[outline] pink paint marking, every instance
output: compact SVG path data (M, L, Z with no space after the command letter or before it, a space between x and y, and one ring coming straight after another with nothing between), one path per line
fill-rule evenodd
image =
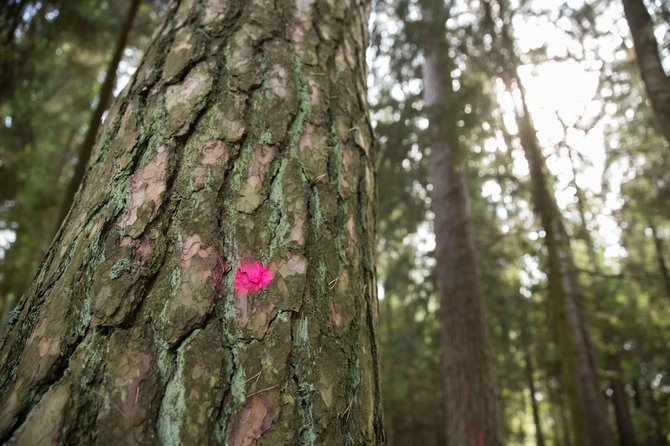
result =
M235 288L240 293L244 293L258 291L262 290L267 287L272 280L273 276L272 272L267 268L258 262L243 262L237 271L235 277Z

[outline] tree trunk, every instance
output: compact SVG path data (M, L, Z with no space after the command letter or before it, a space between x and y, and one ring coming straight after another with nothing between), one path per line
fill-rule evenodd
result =
M538 403L535 397L536 393L534 374L534 369L532 364L532 360L527 350L524 354L525 370L526 377L530 394L532 413L535 426L535 434L537 446L543 446L545 445L539 409Z
M456 119L453 112L454 97L451 85L451 63L448 59L448 50L440 13L427 10L425 16L433 18L424 48L425 62L423 69L424 95L430 122L430 161L429 174L432 187L432 207L435 214L434 228L436 237L436 273L441 300L442 334L445 388L447 444L477 446L504 444L499 412L497 387L493 370L493 362L481 288L479 282L465 170L465 150L459 143L456 130Z
M556 314L559 343L563 365L564 384L569 398L575 442L580 445L593 445L611 444L612 439L603 398L597 382L596 373L584 324L578 302L582 297L578 288L577 275L567 233L554 198L548 190L544 170L544 160L541 154L525 102L524 94L522 92L523 113L518 116L519 135L530 169L535 207L540 217L545 234L545 242L548 253L548 269L550 296Z
M16 79L16 71L15 67L18 58L16 53L15 42L15 37L16 31L22 23L22 16L28 0L6 0L0 7L0 86L0 105L4 103L10 96L13 92Z
M0 348L0 442L15 444L302 444L383 444L376 336L376 293L374 263L374 143L366 102L365 54L369 1L192 0L173 3L129 86L115 102L104 125L78 197L45 258L34 283L19 304Z
M657 229L655 224L651 221L649 221L649 225L651 229L654 243L655 253L663 284L666 295L670 300L670 273L667 266L663 250L663 240L659 237Z
M654 28L652 20L643 0L623 0L624 11L630 30L636 53L636 58L652 109L657 120L659 130L670 145L670 78L664 71L659 54L659 49L654 33Z
M637 442L635 437L635 433L629 410L626 392L621 377L622 372L618 357L612 353L609 357L609 366L614 374L610 381L610 386L612 390L612 396L615 413L617 428L619 435L619 446L636 446Z
M634 428L630 418L623 382L621 380L621 369L619 360L614 354L608 354L607 359L610 372L615 375L610 381L610 387L613 393L611 401L614 408L618 436L620 446L636 446ZM588 227L585 210L588 206L585 194L576 182L577 171L572 149L567 144L573 175L573 186L576 190L577 206L581 224L581 233L586 245L588 255L593 270L599 273L601 269L597 257L593 240ZM603 306L608 297L594 289L596 302L595 309L596 313L606 311ZM605 342L611 344L613 340L610 334L613 329L610 325L606 323L605 332Z
M595 243L588 226L586 214L586 209L588 205L586 195L577 182L577 170L574 152L572 147L569 146L566 140L565 145L567 149L570 161L572 173L572 184L575 190L576 203L581 225L581 236L586 245L587 254L589 258L589 262L593 270L599 273L600 271L600 266L595 247Z
M140 0L132 0L126 15L122 24L113 55L108 66L98 97L98 103L91 117L84 140L80 147L74 174L70 180L61 207L56 229L60 227L72 205L75 195L83 178L91 156L99 129L102 123L102 117L112 97L116 79L116 73L125 49L140 2Z
M525 99L525 92L517 76L518 60L511 35L507 27L509 22L504 2L500 2L499 12L504 23L498 42L501 55L500 65L502 77L511 93L514 87L520 92L520 100L516 107L516 114L519 139L529 166L534 206L546 235L544 239L548 254L548 269L550 301L555 312L559 351L562 359L563 383L569 402L572 430L577 445L599 446L613 443L613 437L608 423L606 407L597 380L595 367L583 318L578 303L581 298L576 269L569 240L560 211L549 188L544 171L545 163Z

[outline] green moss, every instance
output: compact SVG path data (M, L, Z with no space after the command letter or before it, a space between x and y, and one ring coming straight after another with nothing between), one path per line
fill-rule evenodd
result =
M311 190L310 203L310 221L312 225L312 229L315 231L319 230L324 221L318 189L314 186Z
M264 144L268 144L272 143L273 137L272 138L272 134L269 130L265 130L261 135L259 139L259 142Z
M187 343L186 341L177 354L177 367L174 376L167 385L160 408L157 422L158 434L161 444L166 445L177 445L181 444L180 434L187 407L186 408L185 389L183 382L184 366L184 353Z
M138 266L139 266L139 262L131 262L129 259L125 258L116 261L108 273L108 277L112 280L114 280L118 278L125 272L133 273Z
M275 254L275 250L283 244L284 239L290 228L290 224L289 219L283 208L285 201L283 187L283 183L288 163L287 159L283 158L280 162L278 169L274 177L271 185L269 198L273 206L268 225L272 230L272 235L267 253L263 254L263 260L266 262L271 260Z
M326 288L327 284L329 284L331 280L336 280L337 277L330 279L327 276L327 268L325 263L320 259L317 267L318 279L317 288L319 292L319 297L325 297L326 293Z
M332 124L329 130L327 143L330 148L329 155L329 164L328 169L329 175L336 184L339 192L339 181L343 157L343 145L337 136L334 124Z
M246 399L246 377L245 370L241 367L237 366L234 369L230 384L231 394L234 400L238 404L243 404ZM233 363L237 365L240 363L238 348L236 347L232 349Z
M308 320L305 316L304 318L300 319L298 324L297 329L296 343L301 346L306 346L309 340Z
M298 99L298 110L294 120L289 130L290 153L293 158L297 158L298 145L304 130L304 126L307 118L311 112L311 106L308 87L302 80L302 73L303 63L299 56L294 55L293 66Z

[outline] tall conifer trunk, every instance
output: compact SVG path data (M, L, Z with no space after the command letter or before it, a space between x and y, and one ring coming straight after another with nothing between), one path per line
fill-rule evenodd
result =
M602 394L597 381L596 372L582 313L578 302L581 298L576 276L577 272L573 259L569 241L559 210L548 188L544 172L544 160L539 150L526 106L523 114L518 118L519 135L530 169L535 207L545 232L545 243L548 253L549 292L553 310L563 370L563 384L568 395L574 436L576 444L597 446L604 444L611 444L612 438Z
M498 402L498 393L493 367L493 361L481 287L479 282L477 261L470 210L466 174L466 150L459 141L456 124L455 103L450 73L454 65L449 59L444 24L446 19L444 7L425 4L424 16L428 21L424 50L425 62L423 68L424 98L430 123L430 161L429 174L432 187L432 208L435 214L434 227L436 238L436 273L441 304L447 443L451 445L476 446L496 446L504 444Z
M369 0L182 0L171 5L132 81L112 107L99 138L78 197L45 258L33 284L18 306L0 346L0 441L15 444L87 444L369 445L382 443L376 336L376 290L374 272L374 142L366 104L365 57Z
M576 267L574 262L569 238L559 210L545 174L545 163L537 138L536 132L526 103L525 92L517 74L519 63L509 25L511 19L506 1L498 0L498 13L502 21L502 27L496 41L498 51L496 55L501 76L511 94L515 89L520 93L515 109L519 140L529 166L534 207L545 233L544 239L548 260L549 295L554 321L553 325L561 357L562 373L562 383L568 398L572 431L576 445L600 446L606 444L612 444L613 440L602 393L598 384L593 356L579 301L583 298L579 286ZM486 16L492 20L491 2L485 2Z
M636 59L652 109L656 118L659 130L670 146L670 78L664 70L659 53L659 48L654 33L654 24L643 0L623 0L624 12L629 26L635 49Z

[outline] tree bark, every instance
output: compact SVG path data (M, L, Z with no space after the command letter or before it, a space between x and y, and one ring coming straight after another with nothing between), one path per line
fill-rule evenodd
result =
M315 444L369 445L383 443L376 336L376 293L374 263L374 142L367 109L365 54L370 1L286 0L185 0L171 5L132 81L110 110L76 201L47 254L33 284L19 304L0 346L0 442L12 444L226 444L230 445Z
M425 15L433 20L427 27L430 35L425 36L423 77L425 102L430 123L430 160L429 175L432 186L432 207L435 214L434 227L436 238L436 273L441 301L442 332L446 417L446 440L449 445L491 446L504 444L498 404L498 392L493 369L493 361L482 293L479 281L465 170L466 152L459 142L456 130L456 119L453 112L454 98L450 74L452 68L445 36L442 7L438 7L436 11L426 8Z
M636 54L636 60L660 131L670 146L670 78L665 72L660 58L658 45L654 33L653 22L643 0L623 0L624 11L630 30Z
M60 227L72 205L76 193L83 178L91 156L99 129L102 123L102 115L107 109L113 94L114 87L116 83L116 73L132 29L133 23L139 7L140 0L131 0L126 16L122 24L111 60L106 71L104 80L101 86L97 105L91 116L85 137L80 147L74 174L69 182L61 208L56 230Z
M503 19L503 26L498 41L500 57L499 61L502 77L510 92L515 88L520 92L520 99L515 109L519 140L529 166L534 206L546 235L544 239L548 254L549 296L555 313L558 344L562 361L563 385L568 397L573 435L576 444L596 446L613 443L613 437L608 423L606 407L597 381L596 372L586 329L578 302L582 299L569 238L553 194L550 192L544 170L545 164L525 99L525 92L516 72L518 60L511 35L508 28L509 19L506 15L506 2L499 1L499 13Z

